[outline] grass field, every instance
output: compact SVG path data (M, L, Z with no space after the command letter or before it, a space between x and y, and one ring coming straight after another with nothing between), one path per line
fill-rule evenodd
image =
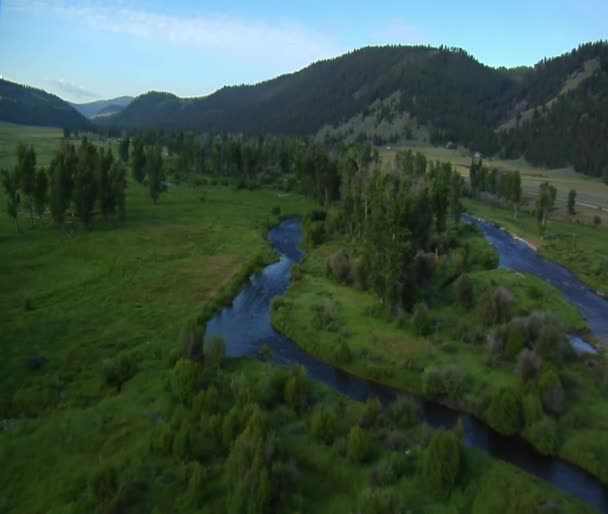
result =
M0 169L5 168L10 169L16 164L15 149L19 142L24 142L33 145L37 156L37 165L45 167L49 165L56 149L64 139L62 129L49 127L39 127L14 124L0 121ZM109 143L95 134L88 134L89 139L93 142L100 145L106 146L110 145L116 154L117 145Z
M484 419L490 397L503 387L526 391L511 362L494 362L489 358L486 343L487 328L482 327L475 311L468 311L456 304L456 285L450 286L429 302L435 330L427 337L416 335L410 316L396 322L386 315L377 297L369 292L338 284L325 276L325 257L349 243L339 240L327 243L311 251L301 268L301 279L293 281L285 297L275 302L273 313L273 324L308 352L354 374L399 388L425 395L424 376L427 369L451 369L455 376L449 395L449 402ZM591 372L585 363L574 358L563 378L568 383L567 398L568 411L559 421L560 445L557 453L608 481L608 450L608 404L605 400L605 383L603 371ZM570 331L584 331L585 322L575 308L566 302L558 291L539 279L506 270L479 271L470 272L477 299L491 281L509 289L514 298L515 315L524 316L532 312L550 312ZM320 330L315 324L315 312L322 308L332 313L332 322ZM347 345L351 357L344 358L343 343ZM582 416L586 419L580 426L572 422Z
M525 195L532 199L536 196L539 184L545 181L551 182L558 190L557 202L558 212L555 214L559 217L567 217L566 208L569 189L575 189L577 193L577 209L581 218L586 222L590 223L594 215L601 215L603 226L608 226L608 185L604 184L600 179L579 174L570 169L548 169L532 166L522 159L515 160L485 159L486 164L502 170L518 170L522 177L522 187ZM413 142L411 146L380 148L380 155L385 163L392 162L397 151L408 148L425 154L429 159L449 162L468 179L471 160L470 152L464 149L449 150L443 147Z

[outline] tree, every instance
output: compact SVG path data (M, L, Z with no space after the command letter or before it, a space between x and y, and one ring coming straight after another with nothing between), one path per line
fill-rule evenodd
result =
M100 209L105 220L115 213L116 201L110 175L110 170L114 163L114 158L110 149L107 153L102 148L99 152L99 157L97 161L96 172L96 183L98 200Z
M60 226L64 225L65 217L65 213L70 203L72 195L73 183L72 174L76 165L77 159L73 145L69 144L64 144L55 155L49 167L49 199L52 217L55 223Z
M422 457L421 468L421 472L425 483L429 488L433 494L443 497L449 496L459 477L461 466L461 444L457 437L454 433L443 430L440 430L434 433L429 445L425 450Z
M161 192L165 190L163 182L164 177L163 172L163 162L161 149L158 145L153 147L149 148L145 155L146 170L151 198L155 204L157 203Z
M575 215L576 213L575 207L577 194L575 190L571 189L569 192L568 197L568 213L571 215Z
M20 143L17 148L17 162L15 170L15 175L18 181L20 190L27 199L27 206L30 212L31 222L32 228L34 223L33 219L34 205L33 199L36 186L36 154L34 149L31 145L27 147Z
M509 197L513 205L514 214L514 218L517 219L517 210L521 202L522 194L521 177L519 171L510 172L511 174Z
M358 425L355 425L350 431L348 436L347 449L348 458L354 462L362 462L367 457L369 444L367 431L362 428Z
M1 172L2 184L7 201L7 211L10 217L14 219L18 230L20 229L19 224L18 217L20 201L17 178L15 172L11 173L4 169Z
M36 181L34 193L34 205L36 213L40 219L41 218L45 210L48 199L48 179L46 171L42 168L37 171L36 177Z
M140 184L142 183L145 177L146 169L146 158L143 141L140 139L135 139L132 152L131 159L131 164L132 176L135 181Z
M327 444L331 444L335 436L336 428L336 416L327 408L321 408L315 410L312 415L310 430L312 437Z
M109 172L109 178L110 186L118 220L119 222L124 222L126 218L126 196L125 191L127 186L126 173L125 168L122 163L118 161L114 161Z
M97 183L95 175L98 163L98 154L95 146L84 138L77 153L77 164L74 175L72 196L75 212L81 222L85 227L89 227L92 220L95 203L97 199Z
M205 361L207 365L213 368L220 368L225 357L225 343L223 338L217 336L205 341L204 347Z
M129 154L130 138L126 137L121 140L121 141L119 145L119 151L118 149L119 156L123 163L128 163L129 158Z
M555 187L548 182L543 182L539 187L539 191L536 203L536 214L540 232L542 237L544 234L546 227L546 223L553 208L555 203L557 191Z

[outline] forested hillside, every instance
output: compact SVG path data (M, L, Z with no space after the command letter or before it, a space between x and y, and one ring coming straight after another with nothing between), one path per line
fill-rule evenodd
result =
M528 116L519 116L515 126L501 133L501 146L506 157L525 156L530 163L554 167L573 165L577 171L597 176L608 177L608 85L608 45L603 43L582 46L577 50L558 58L539 63L534 71L524 81L518 99L522 104L532 108Z
M77 111L67 103L58 97L42 90L0 79L0 120L16 123L43 126L68 127L85 127L90 123Z
M88 118L93 118L99 115L105 115L114 114L121 111L123 109L133 100L133 97L127 96L123 96L106 100L100 100L84 103L70 103L75 109Z
M485 151L496 150L496 141L490 129L496 125L504 109L504 102L514 90L514 82L504 74L481 64L462 50L442 48L390 46L364 48L337 58L316 63L301 71L252 86L227 87L205 98L181 99L169 94L151 93L139 97L122 112L108 121L117 125L132 127L152 126L170 128L306 134L315 133L325 125L338 123L368 109L373 102L400 92L399 112L407 111L421 123L435 126L434 139L454 139Z

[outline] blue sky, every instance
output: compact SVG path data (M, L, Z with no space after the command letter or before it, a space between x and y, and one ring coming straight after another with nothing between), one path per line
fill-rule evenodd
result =
M43 88L69 100L81 102L123 95L135 95L151 90L171 91L181 96L205 95L224 85L256 82L299 69L318 59L332 57L359 47L374 44L422 44L458 46L467 50L482 62L495 66L531 65L543 58L558 55L588 41L608 38L608 0L512 0L499 2L485 1L377 1L309 0L233 1L199 0L163 2L156 0L0 0L0 77Z

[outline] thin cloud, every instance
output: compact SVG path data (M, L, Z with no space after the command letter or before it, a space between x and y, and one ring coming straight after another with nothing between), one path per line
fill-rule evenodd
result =
M47 1L25 2L18 0L8 0L5 7L15 10L41 14L45 13L63 16L85 24L95 29L128 35L132 37L151 40L239 57L259 57L299 66L318 59L334 56L343 51L324 35L292 22L271 22L218 15L192 16L188 17L122 7L123 2L112 7L111 3L78 5L72 2L51 2Z
M71 98L82 99L91 99L100 98L99 94L62 78L47 78L46 81L54 90L59 92L60 95L65 95Z

